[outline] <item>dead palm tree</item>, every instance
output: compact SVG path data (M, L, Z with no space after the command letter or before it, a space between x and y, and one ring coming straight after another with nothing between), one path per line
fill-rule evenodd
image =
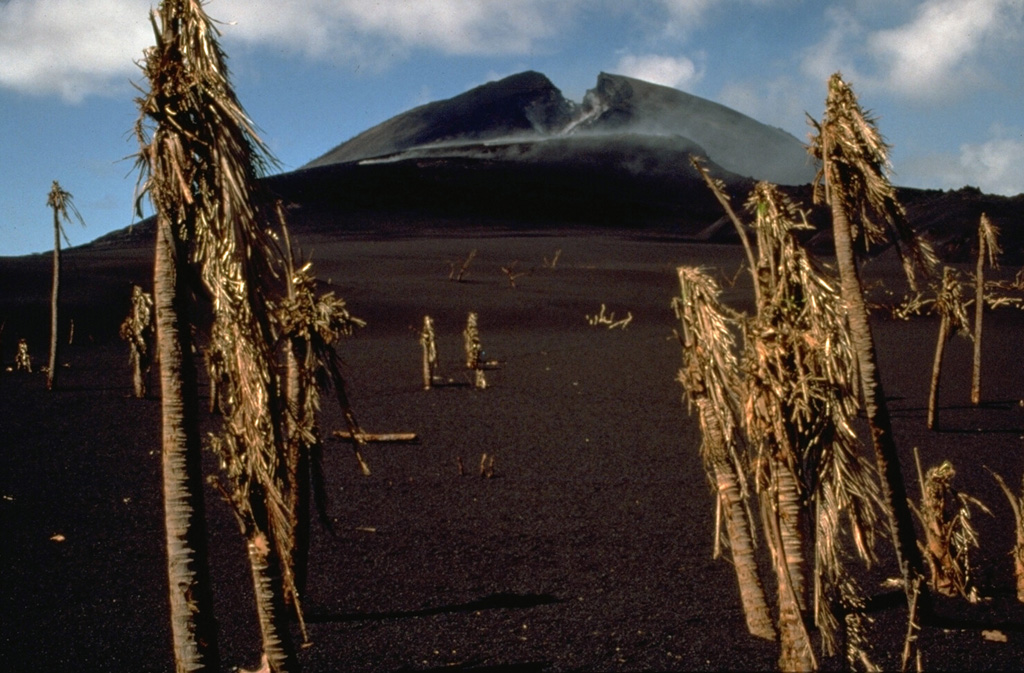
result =
M188 475L165 469L165 500L181 498L192 504L192 518L183 519L167 505L169 546L172 526L182 542L173 541L188 558L196 558L196 540L184 541L201 518L201 477L198 466L198 439L177 445L168 439L191 434L197 417L188 322L180 308L189 292L204 292L214 305L210 349L220 358L224 371L222 426L211 442L221 459L227 485L221 489L234 507L247 543L265 655L271 672L298 670L283 604L282 569L290 522L283 497L285 466L283 386L274 351L276 336L271 319L273 296L283 296L282 255L265 226L270 201L258 186L270 157L232 91L216 29L198 0L165 0L151 16L157 45L147 50L142 67L151 87L138 102L141 113L137 126L144 193L149 192L158 217L155 287L164 402L165 462L196 462ZM197 576L182 582L180 563L169 562L176 658L180 670L210 666L208 654L192 658L189 651L209 647L213 633L196 634L196 620L211 621L208 605L197 602L196 595L209 593ZM197 276L202 288L190 282Z
M850 425L856 416L855 365L837 286L813 262L795 236L796 230L809 228L801 211L771 184L758 183L746 204L754 214L757 251L756 281L760 288L756 317L746 327L744 425L750 443L768 544L772 551L779 583L780 621L784 652L779 665L786 670L805 669L816 665L800 615L806 608L804 527L809 523L813 535L814 621L820 628L827 653L833 651L838 603L855 601L840 540L844 516L857 554L868 563L873 559L872 543L878 497L869 464L857 455L858 443Z
M474 387L478 389L485 389L487 385L484 372L483 354L478 327L478 318L476 312L469 312L466 326L463 333L464 348L467 368L474 372Z
M1022 480L1020 495L1014 493L1008 486L1000 475L989 469L989 471L997 482L1007 498L1014 517L1015 544L1011 552L1014 568L1014 573L1016 584L1016 596L1018 601L1024 603L1024 476Z
M874 342L854 251L855 242L869 244L886 240L891 232L896 233L895 242L909 279L914 287L914 262L928 266L935 260L929 247L918 239L906 221L905 213L887 176L888 147L880 136L873 118L862 110L853 91L838 72L829 79L824 115L820 123L810 119L815 131L808 151L821 163L815 183L815 198L831 205L834 243L842 297L846 307L851 339L859 371L864 409L870 428L882 495L898 564L909 596L915 583L923 576L923 561L917 546L912 515L907 501L905 485L877 363Z
M285 395L287 402L287 436L285 500L291 535L283 539L286 600L292 604L305 636L299 597L304 592L307 575L312 501L317 503L321 521L330 525L326 515L324 482L322 470L322 438L317 418L320 408L320 389L334 386L351 434L362 437L346 397L334 346L340 339L366 323L349 314L344 301L331 293L317 294L310 261L297 270L292 264L290 249L287 254L288 278L288 296L278 307L275 317L284 351L286 364ZM357 455L364 472L368 471L359 453L357 444Z
M129 363L132 371L133 393L136 398L144 398L147 393L147 382L154 352L153 297L137 285L133 285L130 312L120 326L119 335L129 346Z
M84 220L74 204L72 195L61 187L58 181L54 180L47 198L47 205L53 209L54 243L51 306L51 332L49 356L49 366L47 374L47 389L52 390L56 385L58 361L58 309L60 290L61 242L62 236L67 242L67 237L61 222L70 222L69 211L85 227Z
M985 300L984 275L984 264L987 257L989 266L997 269L998 265L997 258L1001 251L998 244L998 230L992 223L984 212L980 218L978 236L978 252L975 277L975 315L973 335L974 342L971 391L971 404L976 405L980 404L981 386L981 351L983 316Z
M677 270L680 283L680 295L673 303L680 324L683 365L679 373L689 403L697 407L703 439L700 450L701 459L716 494L717 511L723 512L726 530L726 539L731 552L748 631L758 637L774 640L776 635L757 568L743 461L738 446L738 400L736 396L740 376L735 351L735 341L726 308L719 303L720 288L708 275L696 268L681 267ZM715 554L717 558L721 534L716 528Z
M432 318L428 315L424 315L423 326L420 332L419 341L422 348L422 369L424 390L430 390L435 379L438 362L438 356Z
M955 269L948 266L944 268L942 282L936 298L934 309L939 315L940 323L933 365L927 408L927 429L935 428L937 416L937 404L940 387L942 362L946 345L952 336L959 331L967 328L966 306L963 299L960 280Z

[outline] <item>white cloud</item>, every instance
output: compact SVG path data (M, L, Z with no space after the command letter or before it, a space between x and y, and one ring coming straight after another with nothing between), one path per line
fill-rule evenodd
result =
M66 100L76 102L89 95L105 91L111 87L126 88L129 81L139 73L133 62L141 58L144 47L153 42L152 30L148 22L149 0L8 0L0 9L0 86L38 93L57 93Z
M628 54L621 57L616 68L617 73L654 83L677 88L686 88L699 81L703 73L692 60L684 56L675 57L656 55L638 55Z
M416 2L405 0L303 0L222 0L209 6L208 11L233 24L226 34L243 41L274 44L314 57L342 55L356 59L362 54L395 58L414 48L428 48L451 54L467 55L516 54L527 53L537 41L555 36L575 10L577 3L554 0L504 0L500 2L480 2L476 0L435 0Z
M346 60L362 66L380 68L419 47L458 55L527 54L541 41L558 36L583 0L503 0L497 3L474 0L376 0L212 0L205 9L221 26L224 41L274 46L312 58ZM125 84L139 75L134 63L154 41L148 17L155 0L8 0L0 5L0 86L36 93L57 93L72 101Z
M965 176L962 184L966 184L970 181L987 193L1010 195L1024 193L1024 134L1019 134L1017 138L1001 137L992 139L980 144L961 144L958 165Z
M961 144L957 154L922 156L908 159L900 163L900 176L910 184L924 185L955 189L968 185L977 187L986 193L1006 195L1024 194L1024 130L1011 131L995 125L989 132L989 137L981 142Z
M920 5L913 19L904 25L875 32L868 39L867 45L882 71L887 88L908 97L929 99L941 97L955 89L963 89L965 84L980 77L979 66L973 57L988 44L1012 35L1013 13L1020 14L1020 0L928 0Z
M863 29L855 15L846 9L831 7L825 11L825 18L830 27L823 38L818 42L803 50L800 62L801 71L822 88L832 73L842 71L847 78L862 82L865 78L857 73L853 63L856 52L854 46L862 43Z
M966 96L974 89L998 77L994 70L1014 53L1021 54L1020 44L1024 38L1024 4L1017 0L921 0L909 13L872 11L872 2L826 10L825 17L830 27L823 39L803 52L802 69L805 74L823 82L833 72L840 70L863 91L890 93L903 99L930 102Z

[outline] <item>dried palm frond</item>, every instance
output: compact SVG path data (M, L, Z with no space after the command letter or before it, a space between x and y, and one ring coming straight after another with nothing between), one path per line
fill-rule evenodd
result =
M474 372L474 386L478 389L483 389L487 387L484 371L484 364L482 358L483 353L478 330L478 318L476 312L470 312L467 317L467 323L463 333L464 346L466 367Z
M970 323L967 316L966 303L963 294L962 282L959 274L956 269L946 266L943 271L942 283L939 289L932 311L949 322L950 337L959 332L970 335L967 331Z
M141 398L146 396L146 381L153 359L154 343L155 339L154 308L152 295L144 291L137 285L133 285L130 312L121 325L119 331L120 338L129 344L129 363L132 370L134 393L136 397Z
M931 246L917 235L907 221L905 211L887 174L890 168L888 156L890 148L877 129L875 118L861 108L854 92L838 72L830 76L824 114L821 123L807 116L814 129L808 152L822 164L814 181L815 201L827 203L839 202L849 218L854 229L854 238L862 242L865 248L888 241L892 235L912 289L916 289L915 280L915 265L929 272L937 264L937 258Z
M81 214L75 205L71 194L62 188L58 181L54 180L47 198L46 205L53 209L55 230L64 241L70 245L69 241L63 227L63 222L71 222L71 215L84 227L85 223Z
M922 478L919 473L921 492L921 507L915 510L924 528L925 540L921 547L931 573L931 589L946 595L959 595L971 599L974 595L971 585L971 575L970 550L979 546L977 533L971 523L971 508L976 507L987 514L992 512L978 499L956 490L952 483L956 473L951 462L944 461L940 465L930 468Z
M703 159L695 155L689 155L691 165L697 171L725 211L735 228L746 253L751 275L755 273L755 257L750 244L746 228L734 211L731 205L724 181L712 177L707 170L703 163ZM760 299L759 295L760 289L754 277L754 290L756 303Z
M438 364L438 356L432 318L426 314L423 321L423 326L419 334L419 342L423 351L423 382L425 391L431 389L435 378Z
M1014 517L1015 543L1011 553L1013 560L1014 572L1016 584L1016 594L1018 602L1024 602L1024 477L1022 481L1020 495L1014 493L1007 485L1001 476L985 466L997 482L1007 499Z
M728 544L731 549L748 630L755 636L775 640L775 632L757 571L754 552L753 520L750 513L744 465L738 446L738 400L739 376L733 332L736 320L719 301L720 288L710 276L695 267L681 267L677 270L680 283L680 295L672 305L680 322L683 366L678 374L688 403L698 409L702 440L700 451L702 462L716 496L716 511L724 515ZM714 557L718 556L722 539L719 515L716 519Z
M1001 252L998 242L998 229L994 226L985 213L981 214L979 225L978 238L978 252L975 275L975 315L973 336L974 346L972 366L971 397L972 404L976 405L980 403L981 393L981 364L984 304L985 300L984 263L986 256L990 266L994 268L998 267L998 256Z
M281 338L288 341L297 366L297 378L290 387L298 391L298 406L292 413L295 417L294 422L302 439L310 445L320 445L320 439L315 427L317 414L320 408L320 389L333 387L351 435L357 460L363 473L369 475L369 468L359 451L366 446L360 439L362 434L349 401L335 346L342 337L350 336L354 329L365 326L365 322L349 313L345 301L331 292L317 295L315 278L312 273L312 263L308 262L302 268L290 272L289 294L276 308L275 316Z
M20 338L17 344L17 349L16 353L15 366L17 371L24 371L32 374L32 363L27 340L24 338Z
M227 486L223 490L232 505L247 539L265 650L275 671L294 667L295 659L281 608L277 573L291 565L286 541L292 534L289 512L284 498L286 471L285 405L281 398L282 382L275 351L276 335L272 319L274 298L286 294L285 259L266 222L272 221L272 201L259 180L274 162L238 100L229 81L225 55L218 43L218 31L199 0L166 0L150 15L156 44L147 50L141 67L151 87L137 101L141 113L134 129L140 145L136 208L141 212L142 197L148 195L160 214L173 227L175 240L198 267L200 280L213 305L213 323L210 333L210 360L220 363L223 381L217 393L223 412L220 429L209 440L220 457Z
M681 288L681 296L673 300L673 308L680 322L682 331L680 338L683 349L683 366L678 375L690 406L700 397L707 397L711 403L708 417L700 416L701 428L706 437L711 423L720 426L732 461L739 465L739 458L735 451L738 423L737 419L739 403L736 392L739 388L739 373L734 332L737 322L730 317L731 311L719 302L720 289L715 281L702 270L692 267L681 267L677 270ZM702 445L702 457L707 465L721 457L709 455L708 451L719 451L718 447L706 443Z
M836 597L846 580L840 542L845 524L857 554L869 563L873 560L873 535L877 525L878 493L870 463L859 454L860 445L851 425L857 414L856 368L838 285L815 265L795 236L797 230L809 228L803 213L772 185L759 182L746 205L754 213L758 252L757 277L761 290L757 316L747 326L743 369L747 379L743 421L751 445L759 488L772 490L769 505L779 509L783 523L797 519L803 503L814 503L816 590ZM816 621L821 626L827 651L831 651L836 620L829 610L835 601L816 601ZM799 591L799 542L786 539L791 562L790 575ZM796 493L782 493L781 486L791 482L794 477Z
M937 404L940 386L942 361L946 344L953 335L959 332L967 334L968 322L966 307L962 293L961 281L956 270L948 266L944 268L942 282L937 294L933 310L940 315L940 322L927 407L927 418L926 425L930 430L934 427L937 415Z

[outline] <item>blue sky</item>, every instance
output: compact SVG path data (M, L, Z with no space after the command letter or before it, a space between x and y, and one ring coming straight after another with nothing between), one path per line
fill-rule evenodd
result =
M840 69L893 147L894 182L905 186L954 189L970 184L990 193L1017 194L1024 190L1024 0L349 0L211 0L205 8L219 22L236 92L284 170L293 170L362 131L416 105L453 96L479 84L528 69L544 72L567 97L579 102L602 71L634 76L717 101L807 140L806 112L820 117L828 75ZM88 227L66 225L73 246L132 223L135 176L131 155L138 150L131 132L137 114L132 83L144 83L135 63L153 40L148 16L151 0L0 0L0 256L52 250L52 216L45 203L53 179L70 192Z

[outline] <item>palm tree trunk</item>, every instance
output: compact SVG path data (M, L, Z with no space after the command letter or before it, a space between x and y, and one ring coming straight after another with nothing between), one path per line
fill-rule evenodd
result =
M948 315L941 315L940 323L933 365L927 409L927 426L929 430L934 429L937 418L937 401L940 387L941 369L945 346L949 338L950 322Z
M975 278L975 311L971 392L971 404L977 406L980 402L981 376L981 352L984 303L984 260L986 253L986 238L983 232L979 229L979 246Z
M132 370L133 390L134 397L141 399L146 396L146 388L145 381L142 370L142 355L134 342L129 343L130 350L129 357L129 363Z
M212 608L213 602L208 565L196 374L187 324L182 324L183 308L187 295L179 265L181 264L170 222L159 214L154 269L154 295L161 388L163 485L172 637L177 672L219 669L217 627Z
M49 356L49 366L47 374L47 389L51 390L56 386L58 353L58 312L60 276L60 224L58 207L54 206L54 241L51 304L51 328Z
M738 478L730 463L726 461L714 467L719 497L724 506L726 528L740 592L741 601L749 633L757 637L774 641L776 635L755 560L753 540L745 509L742 503Z
M255 595L265 657L268 661L271 673L295 673L301 669L290 638L288 620L281 593L278 588L282 582L280 559L266 533L257 530L247 539L247 546L254 586ZM263 507L262 503L254 501L254 507Z
M778 663L780 671L813 671L818 669L800 605L790 573L789 564L786 558L785 544L781 530L781 518L767 490L761 493L761 509L764 520L765 533L778 583L779 630L780 634L780 655Z
M308 571L310 535L310 505L311 501L309 449L302 435L304 406L300 381L299 367L293 343L287 343L286 348L287 374L286 383L286 397L288 408L288 423L286 467L287 479L286 501L291 537L285 545L289 552L291 567L284 570L293 577L294 593L300 596L304 593ZM297 596L286 590L285 601L299 607Z
M833 236L842 296L847 308L851 340L857 359L865 412L870 428L880 483L881 500L886 510L897 562L907 591L912 589L912 576L923 576L923 561L917 542L889 414L878 370L874 343L858 271L855 261L849 220L837 198L832 201Z
M806 582L804 568L803 540L800 530L801 508L797 482L795 475L782 461L775 461L772 469L776 479L779 528L782 545L783 558L787 566L788 575L797 605L801 612L806 611Z
M710 400L705 395L695 399L699 412L704 419L705 439L709 448L720 501L724 507L727 532L748 631L753 635L768 640L775 640L776 634L757 569L752 534L740 491L738 475L727 457L724 434Z

